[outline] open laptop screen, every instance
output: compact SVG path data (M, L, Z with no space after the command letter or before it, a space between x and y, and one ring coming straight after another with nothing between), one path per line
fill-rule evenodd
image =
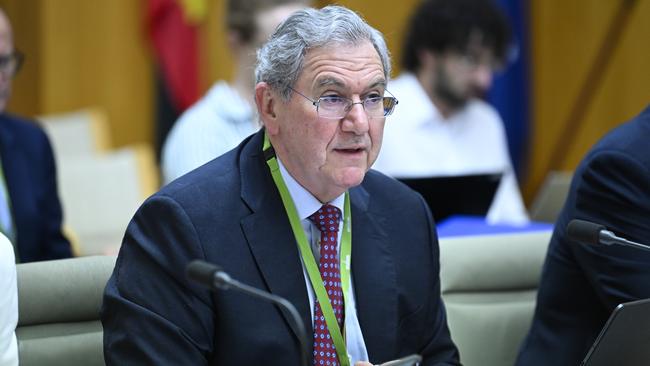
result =
M421 194L429 205L436 222L440 222L449 216L457 214L485 216L488 212L501 179L502 173L486 174L421 178L397 178L402 182Z
M581 364L585 366L625 366L650 365L650 299L645 299L618 305L613 312Z

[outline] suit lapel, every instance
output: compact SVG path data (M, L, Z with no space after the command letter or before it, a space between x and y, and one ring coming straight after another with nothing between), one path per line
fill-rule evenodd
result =
M391 251L388 245L388 236L385 230L387 218L383 215L369 211L370 197L363 187L359 186L350 190L352 217L352 268L356 302L359 321L370 360L383 360L392 358L395 353L396 337L396 332L398 324L397 303L397 288L396 273Z
M295 306L304 322L308 337L313 333L308 297L298 248L280 197L261 153L262 137L262 131L251 140L240 156L242 189L242 198L251 209L252 213L240 222L254 258L270 292L286 299ZM386 222L386 216L369 211L370 198L365 190L360 186L350 190L352 217L352 269L358 317L370 359L389 359L395 354L396 334L398 323L396 274L391 251L388 245L388 236L383 228ZM286 321L297 335L288 314L283 313Z
M261 152L262 140L262 133L258 133L244 150L240 158L242 190L242 198L251 209L252 214L242 219L241 224L252 254L258 266L260 272L270 292L286 299L295 306L305 325L307 336L312 333L311 320L308 297L299 254L296 242L278 192L272 179ZM289 315L282 312L283 316L296 336L297 332ZM307 343L311 345L309 339Z

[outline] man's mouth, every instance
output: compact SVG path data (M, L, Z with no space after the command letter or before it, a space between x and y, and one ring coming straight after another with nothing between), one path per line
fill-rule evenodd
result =
M360 153L365 151L365 149L363 148L341 148L339 149L335 149L335 151L346 154L355 154Z

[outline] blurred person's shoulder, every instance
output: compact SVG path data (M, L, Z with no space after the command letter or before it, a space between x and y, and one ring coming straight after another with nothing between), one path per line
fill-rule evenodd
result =
M14 143L18 143L24 146L29 146L33 144L50 146L49 141L46 133L40 124L36 120L30 119L7 113L2 113L0 116L0 130L4 132L5 136L2 136L2 140L12 139Z
M180 199L186 198L191 199L215 195L224 197L228 197L239 189L241 182L241 171L240 164L242 155L247 153L256 142L252 140L258 135L254 134L246 138L235 148L227 152L170 182L170 183L162 187L156 195L161 195L168 196Z
M249 121L252 117L252 111L249 104L239 96L235 90L226 81L218 81L212 86L204 96L182 114L177 123L178 125L200 123L206 123L213 124L228 121Z
M35 120L19 116L9 113L2 113L0 116L0 122L10 129L14 131L29 133L41 134L45 134L40 124Z
M387 87L388 91L392 93L401 103L408 103L405 101L410 101L414 99L419 100L423 96L427 97L425 92L417 78L413 73L408 72L404 72L395 78L390 80Z

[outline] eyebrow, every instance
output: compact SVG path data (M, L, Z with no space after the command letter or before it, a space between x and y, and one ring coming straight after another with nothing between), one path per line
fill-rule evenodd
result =
M343 82L338 79L331 77L326 77L319 80L318 80L316 85L317 87L332 86L332 85L340 88L344 88L346 86Z

